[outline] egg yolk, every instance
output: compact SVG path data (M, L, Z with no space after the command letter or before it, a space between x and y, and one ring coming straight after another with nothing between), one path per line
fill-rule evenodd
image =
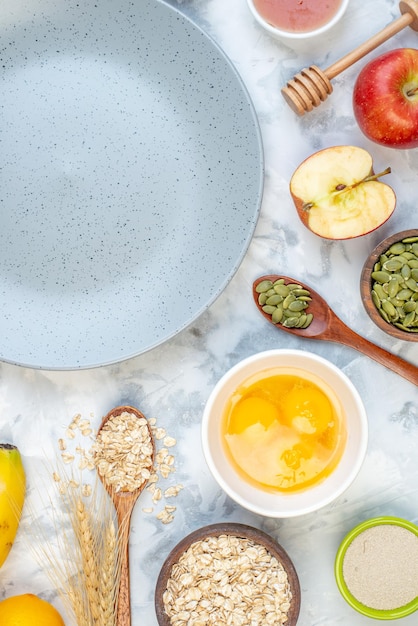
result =
M274 421L278 419L278 413L276 407L270 402L264 398L260 397L248 397L239 401L230 416L228 427L229 434L240 434L254 424L259 424L268 429Z
M305 378L299 370L281 373L268 374L250 384L246 383L237 388L227 404L222 420L223 438L226 452L236 471L249 482L265 489L283 491L299 491L319 482L334 470L342 455L346 441L345 420L339 403L330 389L314 377Z
M283 399L283 409L285 421L301 434L320 434L333 425L334 413L332 405L329 399L323 391L317 388L300 388L296 387L289 392Z

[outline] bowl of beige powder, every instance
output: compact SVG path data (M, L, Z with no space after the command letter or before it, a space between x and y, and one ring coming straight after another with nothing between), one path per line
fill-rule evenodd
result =
M349 604L360 613L371 618L383 620L392 620L410 615L418 609L418 526L406 520L397 517L385 516L366 520L355 527L344 538L337 552L335 563L335 574L338 587L342 595Z

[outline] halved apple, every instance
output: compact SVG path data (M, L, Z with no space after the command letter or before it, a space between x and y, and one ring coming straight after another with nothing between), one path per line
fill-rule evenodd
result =
M390 173L390 167L376 175L373 171L373 161L371 155L360 147L343 145L323 149L308 157L295 171L290 181L290 191L301 221L315 234L328 239L347 239L364 235L374 230L388 220L396 207L396 196L394 190L388 185L378 180L380 176Z

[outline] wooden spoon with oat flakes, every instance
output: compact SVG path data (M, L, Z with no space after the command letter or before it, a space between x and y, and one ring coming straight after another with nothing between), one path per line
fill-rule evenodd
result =
M152 433L148 421L140 411L128 405L124 405L112 409L103 419L93 446L94 457L99 476L105 488L109 494L115 506L119 529L119 545L121 562L117 612L117 626L131 626L129 556L129 540L131 516L137 500L147 483L153 468L155 449Z

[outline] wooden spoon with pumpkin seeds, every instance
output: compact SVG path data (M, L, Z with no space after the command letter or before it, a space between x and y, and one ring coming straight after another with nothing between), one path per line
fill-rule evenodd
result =
M350 347L366 355L387 368L395 372L416 385L418 385L418 368L410 363L365 339L350 328L336 315L324 299L315 291L301 282L289 277L277 275L267 275L259 278L253 283L253 294L254 300L260 312L269 322L287 332L302 338L331 341ZM303 313L311 314L313 318L309 318L309 323L304 327L289 326L279 322L273 323L271 309L263 310L266 306L260 298L260 289L265 289L269 283L273 284L281 280L284 285L291 285L294 289L298 287L302 292L306 292L310 295L305 295L308 300L301 300L308 303ZM263 286L263 281L268 281Z

